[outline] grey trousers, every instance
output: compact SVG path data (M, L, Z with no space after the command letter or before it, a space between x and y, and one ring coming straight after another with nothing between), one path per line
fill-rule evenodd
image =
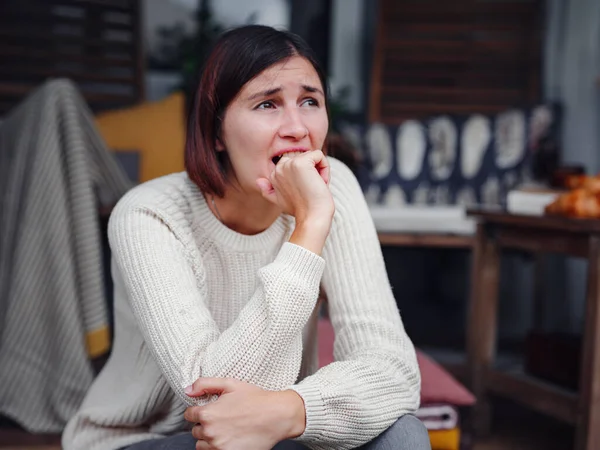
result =
M431 450L430 442L426 428L419 419L411 415L406 415L397 420L393 425L372 441L360 447L359 450ZM141 442L133 445L126 448L126 450L195 450L196 439L190 433L186 433L175 436ZM295 441L290 440L278 443L273 450L306 450L306 447Z

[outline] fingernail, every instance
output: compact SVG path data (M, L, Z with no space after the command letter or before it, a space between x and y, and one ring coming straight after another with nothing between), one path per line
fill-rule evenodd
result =
M189 386L187 386L184 390L184 392L188 395L192 393L193 391L193 386L191 385Z

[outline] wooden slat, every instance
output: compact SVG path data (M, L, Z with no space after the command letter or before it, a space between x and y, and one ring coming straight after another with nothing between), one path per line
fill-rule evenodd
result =
M581 390L579 398L577 421L577 432L575 448L579 450L594 450L600 447L600 377L597 377L600 373L600 235L589 236L589 246L586 301L585 310L585 321L583 345L583 357L581 363L581 377L580 382Z
M512 89L521 90L526 78L521 73L501 72L494 75L484 75L476 76L470 73L461 77L460 72L444 74L442 73L433 74L428 72L416 72L406 73L400 75L388 74L382 81L382 85L387 89L395 85L407 88L426 89L430 87L432 89L453 88L457 89L468 88L475 90L484 89L495 90Z
M412 20L408 22L400 24L392 17L387 18L393 26L385 28L385 36L388 37L407 35L415 36L421 39L425 35L442 36L449 37L453 36L457 37L471 35L474 29L481 28L487 32L511 32L513 33L522 32L525 26L519 23L504 22L484 24L474 23L469 20L449 22L445 21L436 22L426 21L421 22Z
M472 282L468 315L467 346L470 387L477 400L473 413L473 426L480 433L488 431L490 426L490 409L489 400L486 394L486 372L490 367L495 357L496 351L498 294L500 258L500 250L494 241L488 237L488 230L479 222L476 232L473 249L471 267L471 278Z
M588 264L583 353L581 364L580 393L578 409L576 444L575 449L580 450L594 450L600 448L600 376L600 317L600 236L592 234L589 238L589 247Z
M133 15L132 31L134 35L140 37L136 50L134 57L136 62L134 69L136 81L135 85L137 89L136 95L138 100L143 100L145 97L145 76L144 76L146 60L145 55L144 40L140 38L144 35L144 27L142 19L144 15L143 6L141 2L137 1L134 6Z
M450 86L460 89L473 89L477 90L486 89L517 89L524 92L523 85L527 82L528 78L525 67L517 65L502 67L480 64L473 68L473 64L456 64L449 62L446 70L443 69L444 64L433 64L429 67L420 67L416 66L406 67L396 66L388 70L382 80L382 87L388 88L403 87L402 83L403 79L422 79L423 87L442 88ZM516 87L510 83L519 83ZM501 83L506 78L506 84Z
M388 233L382 232L378 234L380 245L385 246L425 247L454 248L463 248L467 249L472 247L474 240L472 236L453 235L445 234L427 234L405 233Z
M536 410L572 424L576 423L577 411L577 394L550 384L540 382L539 380L521 373L505 373L494 370L488 370L485 375L485 385L488 390L530 407Z
M369 118L371 122L376 122L381 121L382 117L381 112L381 90L383 74L383 63L384 51L376 51L374 54L374 60L372 66L373 67L372 71L370 91L371 91L369 109ZM385 2L380 1L377 3L378 7L378 18L380 24L383 18ZM384 27L380 26L377 29L377 35L376 42L382 43L383 39Z
M131 14L135 9L136 3L140 0L117 0L114 2L107 2L88 0L51 0L44 2L41 0L34 0L21 3L16 1L10 2L0 2L0 11L4 14L18 14L24 11L36 14L51 14L60 17L65 17L53 8L70 8L70 9L84 12L90 8L95 8L103 12L115 12L126 15Z
M393 41L387 42L387 49L384 59L384 65L400 65L418 62L422 63L433 62L492 63L500 67L503 63L514 64L521 64L526 63L530 66L539 61L539 57L532 60L527 51L522 45L522 41L514 40L510 41L483 41L459 42L451 44L446 43L442 44L438 41L416 41L412 43L408 41Z
M39 48L47 47L66 46L77 46L108 51L122 51L126 52L131 51L135 43L132 41L116 41L104 39L97 39L86 37L85 35L79 36L72 36L52 34L50 32L36 31L34 32L21 29L4 27L0 29L0 37L5 43L10 42L17 43L20 45L33 45Z
M529 2L511 1L493 3L468 0L416 2L389 0L382 0L372 77L372 89L369 118L389 123L396 119L414 114L420 115L446 113L493 113L509 107L531 103L540 100L541 57L539 9L540 1L534 0ZM419 96L406 91L394 91L398 88L411 88L420 87ZM467 106L476 106L480 109L468 111Z
M519 214L511 214L500 208L471 208L466 211L468 216L482 219L491 224L498 224L524 228L531 228L543 230L567 232L574 233L600 233L600 220L596 219L581 219L556 216L538 216Z
M588 246L587 237L581 234L573 233L568 235L561 231L555 232L551 230L545 230L543 231L536 229L529 230L521 227L502 227L497 237L498 241L503 247L524 250L535 253L539 252L564 254L582 257L587 257L588 251Z
M137 2L134 0L61 0L57 3L73 6L96 7L105 10L113 10L121 12L130 12L134 10Z
M428 50L463 50L468 49L475 45L482 50L514 51L522 50L520 36L511 36L511 39L473 38L451 41L446 41L442 39L386 39L385 43L387 50L417 51Z
M393 119L393 115L403 115L403 113L410 112L419 116L424 115L447 114L452 113L465 114L476 112L485 113L492 113L500 111L505 107L502 105L476 104L469 104L455 105L450 103L446 104L440 103L397 103L385 105L382 109L383 115L388 119Z
M389 86L385 84L382 90L383 104L398 102L412 102L416 101L425 102L482 104L487 102L492 104L505 105L508 103L515 103L525 100L523 92L518 89L472 89L456 87L416 87L399 87L396 85Z
M73 17L54 14L50 11L42 9L37 10L19 11L7 11L1 10L0 19L0 27L10 26L16 23L21 23L26 26L32 28L48 27L52 25L85 26L88 17ZM127 31L131 30L131 23L117 23L104 19L107 29L121 31Z
M112 66L119 67L131 67L133 60L130 56L126 57L102 56L90 56L75 54L64 53L66 52L41 50L27 46L9 45L0 43L0 57L17 57L19 61L32 60L48 61L73 62L83 63L98 67L108 67Z
M531 20L535 12L529 11L523 13L511 12L507 12L500 14L487 13L479 10L446 12L435 10L425 13L411 13L386 14L381 25L392 24L401 27L411 23L423 23L438 24L449 23L470 24L477 29L486 29L486 25L499 26L503 23L510 23L514 26L523 26L526 22Z
M0 114L13 107L35 88L49 78L65 77L74 81L92 108L97 110L134 104L144 98L144 64L141 40L142 34L140 0L28 0L20 1L0 2L0 59L3 63L0 67Z
M22 66L10 64L11 65L0 66L0 79L22 79L26 78L31 79L59 78L64 77L69 78L75 81L90 81L109 84L132 84L135 80L134 76L112 75L104 71L93 72L87 71L83 68L82 70L61 70L49 67L37 66L39 67Z
M385 17L395 14L399 16L433 15L448 16L455 14L482 14L498 16L499 15L514 15L518 16L535 13L537 0L526 1L498 2L477 2L458 0L439 2L425 2L421 1L407 2L393 0L389 1L382 1Z

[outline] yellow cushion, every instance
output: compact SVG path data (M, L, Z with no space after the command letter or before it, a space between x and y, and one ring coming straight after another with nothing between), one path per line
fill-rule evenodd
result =
M140 183L167 174L184 170L185 124L184 97L183 93L177 92L157 102L148 102L128 108L100 113L96 117L96 125L111 151L138 151L140 156Z
M459 450L460 444L460 428L455 428L450 430L432 430L428 431L430 439L431 445L432 450Z

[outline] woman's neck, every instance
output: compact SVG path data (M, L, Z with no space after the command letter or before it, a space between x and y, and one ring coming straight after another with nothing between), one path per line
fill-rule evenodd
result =
M239 233L247 235L254 235L260 233L269 228L281 213L279 208L266 200L258 193L254 195L243 192L232 187L228 187L223 198L214 197L215 206L209 201L211 208L217 217L229 228Z

